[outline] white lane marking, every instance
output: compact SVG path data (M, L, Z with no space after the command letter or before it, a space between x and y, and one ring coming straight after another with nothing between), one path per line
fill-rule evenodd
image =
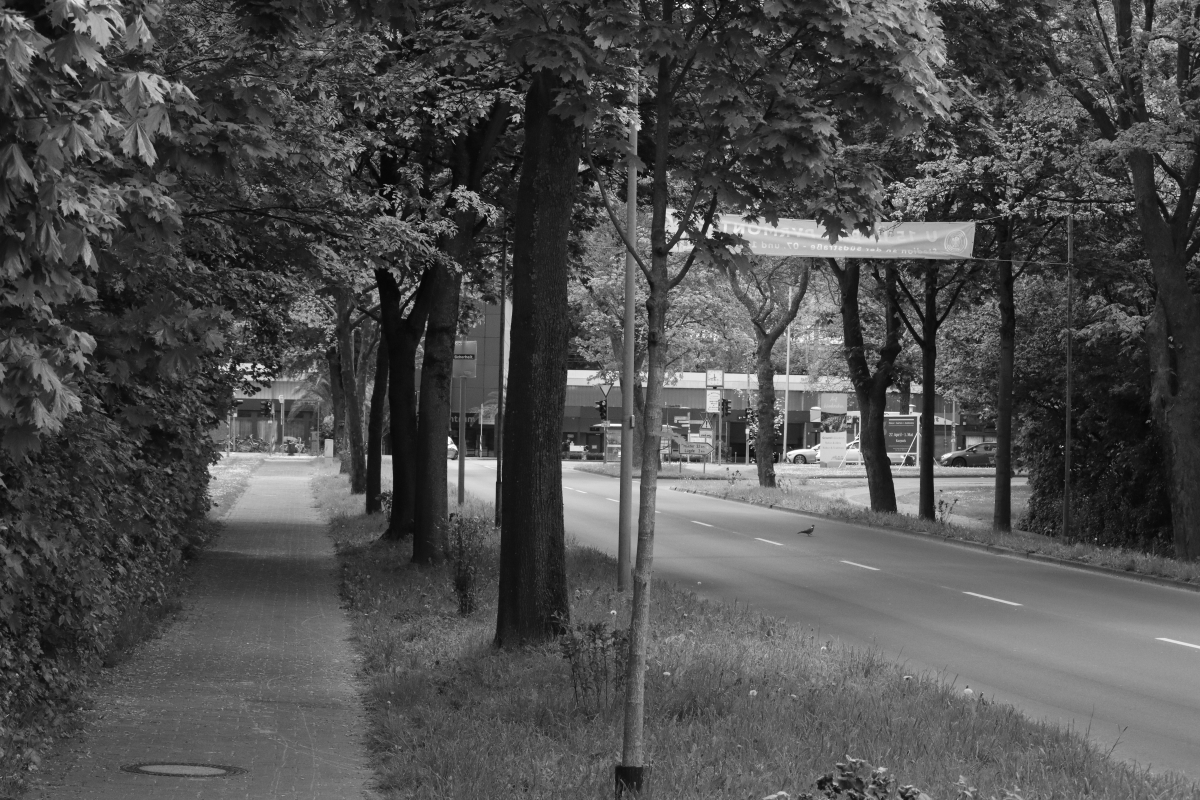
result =
M880 571L880 569L862 564L850 561L843 560L842 563L862 568L867 570L874 571Z
M1022 604L997 598L972 592L962 592L964 594L991 601L1000 603L1011 606L1022 606Z
M582 490L574 489L577 493L586 494L588 494L588 492Z
M785 546L781 543L757 537L755 537L755 540L773 545L780 546Z
M694 520L691 521L694 523L702 526L709 527L714 527L713 525L706 523Z
M1200 650L1200 645L1193 644L1181 641L1163 637L1157 637L1156 640L1170 643Z
M619 499L609 498L604 498L611 502L619 503L620 502Z

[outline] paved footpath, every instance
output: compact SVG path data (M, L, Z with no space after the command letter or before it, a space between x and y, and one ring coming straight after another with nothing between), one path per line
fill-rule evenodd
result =
M118 669L111 684L97 699L99 717L80 740L48 763L43 785L28 795L42 800L181 800L185 798L267 800L353 800L372 796L364 746L365 724L355 685L349 625L337 598L335 555L310 494L311 459L268 459L251 478L249 487L226 516L224 533L198 562L183 618ZM183 777L122 772L121 766L149 762L231 765L246 771L226 777Z

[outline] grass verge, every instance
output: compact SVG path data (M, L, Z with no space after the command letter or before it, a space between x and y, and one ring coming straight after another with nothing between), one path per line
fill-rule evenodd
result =
M923 519L909 515L876 512L841 499L824 497L804 488L806 480L781 478L779 488L766 489L751 481L727 481L723 483L688 483L679 490L771 507L788 509L827 516L861 524L982 544L1026 554L1033 554L1130 573L1170 579L1185 584L1200 585L1200 563L1184 562L1162 556L1114 547L1102 547L1084 542L1064 542L1050 537L1018 531L1003 533L984 527L973 527Z
M940 675L911 675L874 653L837 646L806 630L740 607L708 603L673 585L657 582L654 589L646 694L646 742L653 797L679 798L797 798L805 791L820 797L895 797L895 793L834 793L836 786L814 791L814 782L832 771L869 777L867 766L846 760L847 754L890 770L877 779L919 786L933 798L1170 798L1200 800L1200 789L1177 775L1155 775L1110 759L1078 733L1032 722L1010 707L970 700ZM380 789L387 798L610 798L622 739L621 634L612 627L629 619L628 598L614 592L615 564L607 556L577 546L567 549L573 631L559 642L507 652L493 649L498 546L494 534L476 551L480 606L473 614L461 615L452 567L426 568L409 564L410 546L377 541L384 520L358 514L359 502L349 500L344 476L316 476L313 491L328 514L342 569L342 590L361 660L372 752ZM467 512L490 518L491 508L475 501Z

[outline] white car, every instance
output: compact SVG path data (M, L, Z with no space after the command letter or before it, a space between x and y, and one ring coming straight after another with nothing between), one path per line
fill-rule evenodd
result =
M459 451L457 446L454 442L452 438L448 436L448 445L447 458L453 460L457 460L459 456Z
M786 462L796 464L814 464L819 462L820 445L819 443L810 448L800 448L787 451L785 458Z

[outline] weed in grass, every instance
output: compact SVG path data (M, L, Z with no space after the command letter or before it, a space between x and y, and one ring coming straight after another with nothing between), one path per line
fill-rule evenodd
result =
M494 532L490 517L450 514L450 543L453 568L452 586L458 600L459 612L462 616L469 616L479 607L479 578L486 539Z
M567 627L559 643L561 653L570 665L570 674L576 706L586 713L597 713L610 710L624 690L629 648L629 638L627 629L614 629L605 621L592 623L575 623Z
M939 497L936 506L936 516L938 521L944 524L948 522L953 510L960 500L956 497L948 504L944 498ZM939 490L940 495L944 490Z

